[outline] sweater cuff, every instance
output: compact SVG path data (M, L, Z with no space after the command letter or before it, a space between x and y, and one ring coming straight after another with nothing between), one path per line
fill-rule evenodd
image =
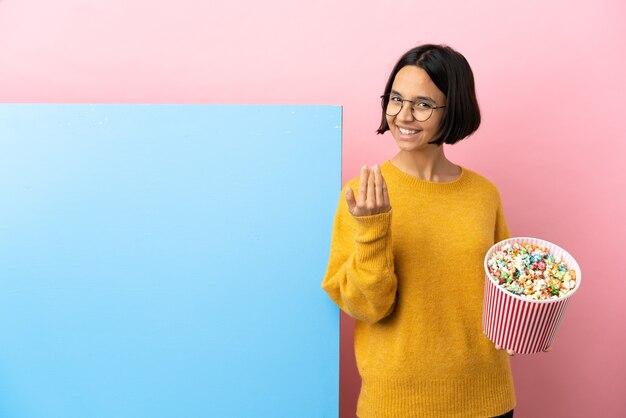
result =
M355 217L357 226L355 235L356 251L357 260L365 266L375 270L388 269L393 265L393 259L391 235L391 222L393 209L386 212L373 215Z
M386 236L390 227L393 208L389 210L389 211L373 215L362 216L354 217L357 224L355 240L359 243L366 243L376 241Z

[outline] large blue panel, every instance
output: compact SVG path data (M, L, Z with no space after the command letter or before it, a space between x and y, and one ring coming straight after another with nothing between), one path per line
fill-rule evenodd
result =
M339 312L320 287L328 258L332 220L341 184L341 106L175 105L1 105L0 116L0 417L18 418L338 417L339 349Z

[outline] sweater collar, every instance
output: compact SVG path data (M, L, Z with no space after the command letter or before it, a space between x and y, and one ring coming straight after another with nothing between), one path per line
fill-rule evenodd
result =
M467 169L459 165L462 174L454 180L447 182L435 182L427 181L406 173L391 163L391 161L387 159L381 166L381 170L385 170L390 175L394 177L400 183L426 191L435 191L440 192L460 190L467 182L469 177Z

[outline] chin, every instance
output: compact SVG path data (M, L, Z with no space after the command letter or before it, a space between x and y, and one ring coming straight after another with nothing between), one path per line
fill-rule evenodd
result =
M419 150L425 149L428 145L428 144L421 141L422 140L411 142L400 140L396 140L396 143L399 148L406 151Z

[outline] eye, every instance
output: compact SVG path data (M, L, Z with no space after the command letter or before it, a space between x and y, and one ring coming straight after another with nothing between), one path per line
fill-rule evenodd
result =
M400 97L396 96L391 96L390 99L390 101L398 103L399 103L403 100Z
M415 106L416 108L425 110L432 109L433 107L432 105L427 102L417 102Z

